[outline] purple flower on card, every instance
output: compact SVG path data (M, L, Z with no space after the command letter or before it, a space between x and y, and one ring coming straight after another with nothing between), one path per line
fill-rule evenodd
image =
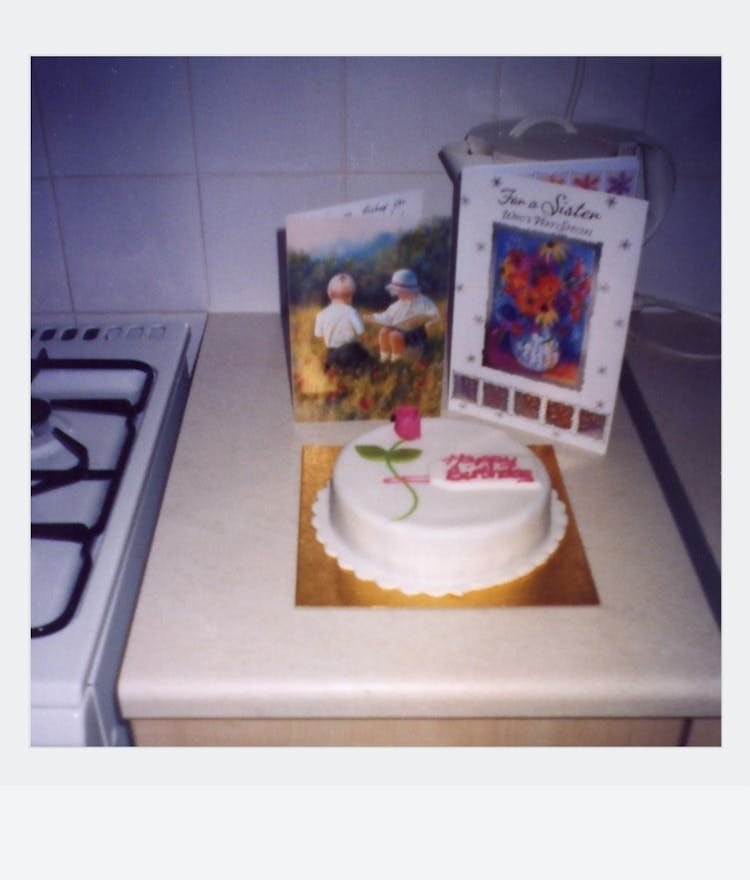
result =
M633 176L623 171L617 175L613 175L608 177L607 187L606 192L621 195L627 195L631 192L633 181Z

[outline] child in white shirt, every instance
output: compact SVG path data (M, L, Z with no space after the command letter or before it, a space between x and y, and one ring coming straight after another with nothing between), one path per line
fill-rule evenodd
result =
M363 363L369 356L358 340L365 330L363 322L355 308L351 305L356 289L356 285L352 277L345 273L339 273L330 279L327 290L330 303L315 316L314 336L323 339L327 349L324 370L328 370L335 366L345 369L353 368Z

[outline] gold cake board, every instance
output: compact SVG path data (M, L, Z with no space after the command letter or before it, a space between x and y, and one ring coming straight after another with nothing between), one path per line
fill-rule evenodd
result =
M302 452L302 460L296 594L296 606L393 607L445 608L469 607L599 605L599 599L553 448L549 445L530 445L530 449L542 460L550 475L551 481L568 512L568 524L561 543L548 561L525 576L503 584L469 592L462 595L431 596L426 594L408 595L396 590L384 590L372 581L359 580L352 572L342 570L335 559L327 555L316 536L312 521L312 506L319 490L328 482L341 446L304 446Z

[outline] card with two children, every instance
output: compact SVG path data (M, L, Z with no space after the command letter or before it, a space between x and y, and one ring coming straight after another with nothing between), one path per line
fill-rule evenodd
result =
M398 405L415 405L424 416L440 414L450 273L451 220L447 217L424 218L420 193L407 192L288 217L286 227L286 283L293 406L296 421L389 419Z

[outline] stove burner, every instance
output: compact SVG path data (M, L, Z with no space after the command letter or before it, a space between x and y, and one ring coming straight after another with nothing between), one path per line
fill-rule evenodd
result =
M31 428L33 433L34 429L47 422L52 411L51 403L41 398L31 397Z
M38 397L31 397L31 419L30 426L32 457L32 468L40 455L54 448L56 441L56 423L52 416L52 406L49 401Z
M31 364L32 380L44 370L66 371L126 370L138 372L142 377L140 392L135 403L118 396L84 397L47 400L39 397L31 398L31 429L33 446L35 436L52 437L72 455L74 463L66 468L31 468L31 495L35 496L83 481L97 481L106 488L96 521L90 527L74 521L31 523L31 537L43 540L71 542L79 547L80 569L65 607L54 619L31 628L31 637L45 636L62 629L70 622L82 597L91 568L95 541L104 531L135 441L137 417L145 408L155 377L155 371L148 363L127 359L51 359L44 348ZM114 467L101 468L91 467L87 448L54 423L53 414L60 411L122 416L125 420L126 438Z

